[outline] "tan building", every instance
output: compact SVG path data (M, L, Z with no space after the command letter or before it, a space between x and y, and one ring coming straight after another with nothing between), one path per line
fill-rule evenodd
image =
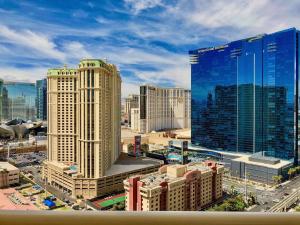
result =
M20 183L19 182L19 173L20 173L19 169L7 162L0 162L0 188L8 187L12 185Z
M48 136L47 145L50 150L47 155L49 161L54 161L66 163L71 163L76 162L76 115L77 105L75 101L78 97L76 85L77 81L78 73L76 69L69 69L65 66L64 68L56 69L49 69L47 75L47 97L48 105L47 109L48 121Z
M200 210L207 207L212 204L217 200L221 198L223 193L222 188L222 179L224 167L213 162L205 162L203 163L192 163L185 165L167 165L160 168L159 171L154 173L145 175L133 176L123 182L126 193L126 210L131 211L187 211Z
M129 95L128 98L125 99L125 112L128 116L128 123L130 127L132 122L131 115L131 109L134 108L138 108L139 106L139 96L137 95Z
M48 82L47 86L48 98L48 160L44 162L42 173L42 177L49 184L69 193L73 196L82 196L85 198L90 198L120 190L123 188L122 181L130 172L155 171L160 166L160 162L152 162L148 166L141 162L135 162L138 166L131 171L126 168L120 169L115 173L109 173L128 159L120 157L121 147L121 111L121 80L120 75L116 67L101 60L95 59L82 59L79 64L78 69L69 69L65 67L61 69L50 69L48 72ZM107 179L111 180L107 183L103 182Z
M131 108L131 129L132 131L139 132L140 124L140 113L139 108Z
M138 132L147 133L154 131L162 130L166 129L185 128L190 128L191 102L191 94L190 90L185 89L181 88L164 88L156 87L148 85L140 86L140 91L139 118L140 120L138 126Z

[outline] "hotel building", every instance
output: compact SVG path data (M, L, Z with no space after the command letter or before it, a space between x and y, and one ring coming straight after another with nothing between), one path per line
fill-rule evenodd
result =
M189 211L200 210L209 206L222 197L223 193L222 186L223 166L219 165L214 162L206 162L198 163L192 163L184 165L166 165L160 168L159 171L154 173L145 175L133 176L124 181L124 186L126 194L126 211Z
M125 113L127 114L128 118L128 123L131 127L132 118L131 120L131 109L134 108L138 108L139 104L139 95L129 95L128 98L125 99Z
M43 179L49 184L68 193L74 197L82 196L85 198L91 198L116 191L121 191L123 188L122 182L129 174L151 172L156 171L161 164L160 162L146 159L130 159L125 156L120 154L121 150L121 136L120 132L121 106L121 79L117 68L113 65L97 59L82 59L79 64L78 69L61 68L48 70L47 83L48 121L48 160L44 162L42 173Z
M185 89L181 88L164 88L156 87L148 85L144 85L140 87L139 118L139 122L134 122L138 126L133 126L132 129L143 133L148 133L152 131L162 130L166 129L183 128L190 128L190 90ZM132 114L138 113L134 108Z
M229 151L239 153L259 153L264 156L286 159L293 159L296 165L298 161L298 150L299 74L299 31L293 28L270 34L264 34L228 43L221 46L205 48L190 51L192 94L192 113L191 117L192 137L192 144L215 150Z

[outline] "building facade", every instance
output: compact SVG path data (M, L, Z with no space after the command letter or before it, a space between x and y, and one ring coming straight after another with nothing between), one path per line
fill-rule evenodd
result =
M200 210L209 206L222 197L223 193L222 186L223 167L213 162L205 162L203 163L192 163L185 165L166 165L160 168L158 172L150 174L138 176L133 176L124 181L124 186L126 194L126 202L125 206L127 211L189 211Z
M134 108L138 108L139 106L139 96L137 95L129 95L128 98L125 99L125 114L126 112L128 119L128 123L130 127L131 125L131 109Z
M166 129L183 128L190 128L190 90L185 89L181 88L161 88L148 85L144 85L140 87L139 120L140 118L138 131L144 133L148 133L152 131L162 130Z
M43 79L41 80L37 80L36 83L36 115L37 119L43 120L47 120L47 79Z
M2 102L2 119L4 120L8 120L10 119L9 112L9 103L8 92L6 88L7 87L3 87Z
M137 132L139 132L140 124L140 109L138 108L131 108L131 130Z
M23 82L4 82L4 86L7 91L9 104L8 105L8 114L9 112L8 119L10 120L15 119L32 120L36 118L36 91L35 84L31 83Z
M3 88L4 89L3 83L4 83L2 79L0 79L0 121L4 119L3 112L3 93L4 95L3 90L4 92Z
M76 134L76 122L77 117L76 112L76 107L77 91L76 86L78 73L76 69L69 69L66 67L62 68L54 69L49 69L47 75L47 89L48 117L48 149L49 149L47 157L48 161L55 161L65 163L72 163L76 162L76 141L77 143Z
M66 67L57 69L49 69L47 79L48 129L48 160L43 162L42 177L47 183L69 193L74 197L79 196L86 198L91 198L123 189L122 181L127 175L135 173L152 172L158 169L160 163L149 164L146 166L141 162L134 162L135 167L129 170L130 166L126 164L128 159L121 156L121 80L119 72L115 66L98 59L82 59L79 64L78 69L70 69Z
M260 152L264 155L287 159L293 158L298 162L298 96L299 46L299 32L293 28L271 34L266 34L232 42L219 47L205 48L190 51L192 82L192 114L191 118L192 128L192 144L201 146L216 150L253 153Z
M20 183L19 182L19 169L7 162L0 162L0 188L3 188L8 187L12 185Z

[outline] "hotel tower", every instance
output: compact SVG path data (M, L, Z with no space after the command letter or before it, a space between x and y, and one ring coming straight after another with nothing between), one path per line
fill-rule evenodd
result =
M121 145L121 130L120 126L121 116L121 78L116 66L97 59L82 59L79 64L78 69L69 69L65 66L58 69L49 69L47 76L48 128L48 160L43 163L42 177L45 182L75 197L79 197L90 198L116 191L123 190L123 181L128 175L126 171L129 173L142 172L153 172L160 165L153 165L149 171L142 166L134 168L138 171L128 171L130 167L124 168L124 160L120 153Z

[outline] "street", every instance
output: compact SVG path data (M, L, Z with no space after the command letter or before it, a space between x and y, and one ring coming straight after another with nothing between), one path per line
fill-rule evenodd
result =
M251 184L250 185L248 181L247 188L248 197L250 192L251 193L256 197L259 204L250 209L250 212L257 212L266 211L269 209L278 202L281 201L290 194L294 191L300 187L300 176L299 176L289 181L287 181L282 184L277 188L266 188L264 187ZM231 191L231 187L234 186L234 189L240 193L243 194L245 193L245 183L243 182L239 182L228 179L224 179L223 187L226 191L230 192Z
M51 193L55 196L62 201L68 200L69 201L72 203L75 203L76 201L76 200L66 193L64 193L60 190L56 189L56 188L45 183L41 178L40 170L39 166L32 166L28 167L20 168L22 172L24 172L30 170L32 174L33 178L33 182L34 182L42 187L47 191Z

